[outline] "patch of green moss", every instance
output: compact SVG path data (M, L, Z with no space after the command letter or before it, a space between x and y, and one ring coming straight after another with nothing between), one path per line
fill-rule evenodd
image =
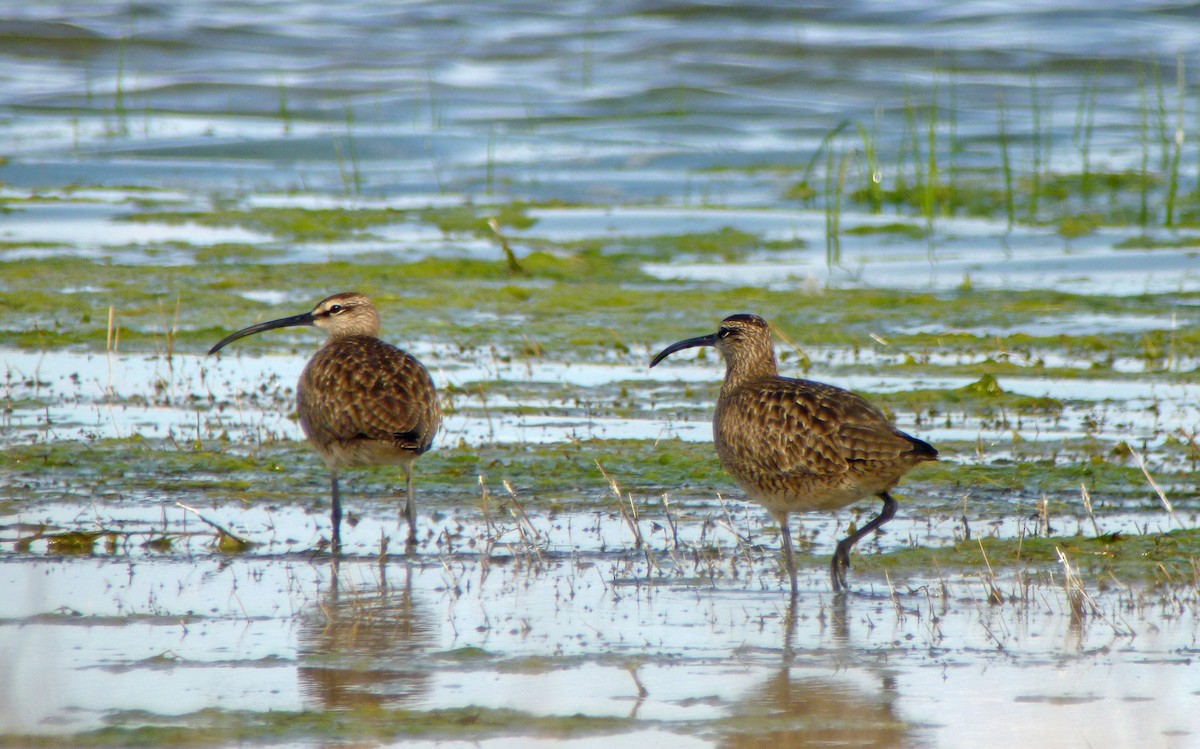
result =
M89 555L93 552L96 541L105 534L97 532L71 531L61 533L44 535L40 537L47 540L47 549L49 554L78 555Z
M259 262L284 255L284 250L280 248L241 243L219 243L197 248L193 251L193 256L197 263L205 264L239 262Z
M298 741L307 743L324 741L337 743L390 742L414 737L455 739L510 735L528 735L552 738L564 738L621 732L632 726L630 719L584 716L541 716L513 710L470 707L423 711L374 705L356 705L336 710L314 711L229 711L208 709L177 716L165 716L136 711L119 712L108 717L109 726L98 730L65 735L32 736L0 735L0 744L59 747L158 746L211 746L250 743L254 744Z
M864 558L864 565L894 570L987 569L998 571L1029 566L1061 566L1060 552L1066 555L1072 565L1090 576L1109 572L1122 581L1167 579L1173 577L1193 578L1195 558L1200 557L1200 530L1188 529L1141 535L1107 534L1096 537L1082 536L1029 536L1011 539L988 538L966 541L943 547L917 547Z
M475 663L480 661L491 660L494 656L490 653L482 648L471 646L466 646L436 654L437 658L455 662L466 662Z
M1073 239L1093 233L1101 224L1102 219L1094 214L1080 214L1082 215L1066 216L1059 220L1058 230L1061 236L1067 239Z
M1002 408L1014 415L1027 414L1059 414L1064 408L1063 402L1054 398L1006 393L993 373L984 372L979 380L961 388L940 390L918 389L880 395L875 399L894 408L899 406L905 409L932 416L949 411L973 415L993 413Z
M1140 193L1145 180L1149 179L1152 185L1160 183L1156 175L1146 175L1140 172L1128 171L1089 171L1085 173L1053 173L1039 175L1038 185L1041 197L1056 201L1065 201L1077 196L1086 196L1103 193L1111 197L1127 195L1129 199ZM1032 182L1026 179L1021 186L1027 189L1032 189Z
M1006 292L966 288L939 293L878 289L840 289L805 295L755 286L733 287L659 281L641 273L642 264L669 252L744 253L764 245L751 234L722 233L712 242L676 237L608 245L594 241L562 244L530 240L533 251L521 260L528 276L512 276L498 249L495 259L429 257L410 262L383 261L367 265L361 260L287 265L286 283L281 287L280 266L215 255L199 277L193 267L125 266L59 256L0 264L0 303L12 312L0 326L0 344L33 348L74 347L103 352L108 346L108 312L111 304L122 351L203 351L229 332L256 321L301 311L333 291L358 290L372 297L384 316L384 337L399 343L427 336L459 345L535 351L559 360L585 360L616 350L638 351L707 331L728 313L761 313L799 346L837 346L907 352L910 370L983 374L1028 373L1042 351L1064 352L1094 359L1101 370L1118 355L1141 358L1156 372L1170 355L1178 359L1200 356L1200 326L1179 325L1172 331L1075 335L969 334L962 329L997 327L1091 314L1161 317L1163 308L1191 309L1200 299L1196 294L1093 296L1050 291ZM1028 352L1028 364L984 358L983 363L929 367L926 355L994 353ZM299 330L275 332L239 343L257 349L317 345L315 334ZM294 299L285 306L249 301L240 294L267 289L287 290ZM1087 369L1036 369L1041 375L1084 378ZM898 332L916 321L928 321L929 331ZM698 320L695 310L711 310L711 320ZM887 348L878 349L878 334L889 340ZM1161 375L1175 378L1187 375L1174 369ZM1136 376L1106 370L1106 376ZM514 326L512 320L537 321Z
M1122 240L1113 245L1114 249L1144 250L1165 249L1194 248L1200 249L1200 236L1190 235L1167 238L1140 235Z
M927 228L913 223L901 222L891 222L882 224L866 224L843 229L841 233L845 235L857 235L862 236L882 234L902 236L913 240L925 238L928 234Z
M301 502L310 511L325 510L328 500L328 470L306 443L287 441L234 446L210 440L204 448L135 439L65 442L9 447L0 452L0 462L17 481L11 499L24 502L73 500L65 485L85 483L98 492L168 492L185 503L202 506L231 501L267 505ZM463 512L463 486L478 486L480 478L499 497L506 480L531 508L612 507L610 480L646 502L671 492L673 503L690 497L708 501L719 491L736 498L743 496L733 480L722 470L710 441L654 440L597 440L544 444L455 445L438 443L415 466L422 508ZM993 501L998 512L1008 506L1012 496L1047 496L1073 510L1077 509L1080 484L1105 502L1132 498L1155 511L1158 506L1140 470L1122 455L1072 458L1040 456L1031 446L1028 459L963 464L954 459L957 451L973 451L974 445L939 445L945 460L916 467L906 478L904 491L919 499L935 489L958 495L969 490L976 505ZM392 493L402 478L393 466L356 469L345 474L354 503L394 503ZM1189 471L1156 471L1156 478L1178 503L1196 494ZM1071 446L1055 445L1055 449L1071 453Z
M515 203L496 206L479 206L469 205L429 208L418 211L416 215L421 221L435 225L445 234L467 234L485 237L492 237L494 232L489 224L489 220L494 220L498 226L524 230L531 228L537 222L528 215L528 204Z
M219 207L209 211L140 211L124 215L124 220L145 223L163 223L174 225L193 223L204 226L221 227L239 226L291 241L327 242L369 238L372 227L409 221L432 223L448 234L465 233L483 236L493 236L487 220L495 219L500 226L526 229L533 225L525 204L512 204L495 207L463 206L431 208L416 210L385 208L311 208L263 206L249 209Z
M407 213L394 209L312 209L289 207L261 207L253 209L220 209L209 211L159 211L130 213L122 218L128 221L176 225L193 223L205 226L222 227L239 226L267 233L280 238L296 241L330 241L346 239L354 236L366 237L365 230L371 227L404 220Z
M727 260L736 259L761 246L761 239L756 235L728 227L724 227L716 231L691 234L658 236L636 240L634 244L651 248L651 254L665 257L690 256L717 256Z
M35 249L52 249L61 247L61 244L53 242L25 241L0 241L0 252Z
M710 232L663 235L614 237L603 242L587 240L559 245L562 251L580 255L598 254L623 267L629 266L628 260L643 262L650 260L677 260L686 258L710 260L718 258L727 262L741 259L753 252L762 250L773 251L804 248L806 244L802 239L786 240L765 240L758 235L729 227L724 227Z
M843 197L851 205L877 212L885 208L928 220L941 216L977 216L992 219L1005 218L1022 223L1040 223L1047 216L1069 216L1059 223L1060 232L1067 238L1082 236L1101 226L1129 226L1140 220L1143 195L1161 196L1164 184L1162 176L1132 171L1040 174L1035 177L1020 173L1012 183L1011 202L999 170L993 167L955 169L954 173L911 174L902 169L895 170L895 180L889 184L849 185ZM788 186L783 199L810 203L828 196L805 179ZM1192 195L1177 197L1176 226L1191 225L1200 215Z
M802 180L792 184L783 192L783 198L786 200L806 203L814 199L820 193L806 180Z
M914 182L910 184L901 175L892 186L878 191L863 189L850 192L854 201L865 206L871 205L876 194L880 196L884 204L914 212L917 216L934 215L966 215L993 218L1003 215L1005 208L1004 192L994 186L994 181L968 178L965 174L953 182L942 182L932 185Z
M944 488L954 492L970 491L973 504L985 504L1000 515L1011 511L1013 497L1047 497L1052 503L1053 509L1075 513L1081 509L1080 494L1081 485L1099 502L1136 505L1148 511L1160 511L1161 503L1140 469L1119 455L1100 455L1054 458L1030 446L1028 456L1022 459L1006 457L983 463L961 463L955 460L952 445L940 444L945 460L922 464L908 474L905 483ZM1193 501L1197 494L1196 482L1188 469L1155 470L1156 481L1178 502ZM915 496L922 495L918 490L908 490Z

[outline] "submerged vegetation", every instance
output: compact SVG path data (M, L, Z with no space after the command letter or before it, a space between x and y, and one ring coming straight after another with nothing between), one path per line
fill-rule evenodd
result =
M1185 315L1200 299L1200 292L1112 296L1041 290L1015 291L963 288L941 293L884 289L827 289L810 293L741 286L709 288L660 281L639 270L667 240L659 236L644 255L629 247L619 252L546 245L521 257L525 275L513 276L502 259L419 259L411 261L298 263L287 266L290 291L285 304L228 300L273 287L279 266L225 260L196 279L190 267L122 265L67 258L25 259L8 263L0 301L13 312L0 332L0 343L35 349L64 346L103 350L109 337L109 305L125 351L162 351L169 338L173 351L202 351L222 331L246 319L248 307L257 307L263 317L309 306L331 288L356 289L372 297L383 313L387 335L401 340L437 331L438 337L469 347L489 344L520 349L528 339L548 358L588 360L605 348L647 351L655 342L687 334L695 329L694 309L755 310L769 317L787 339L780 349L837 346L899 356L902 362L917 369L932 356L955 356L970 371L1038 370L1059 376L1078 376L1051 363L1063 355L1083 360L1096 371L1110 371L1115 359L1140 359L1146 372L1189 373L1200 355L1200 328L1171 320ZM1101 316L1168 325L1167 329L1061 332L1054 329L1080 316ZM511 326L513 319L536 320L536 325ZM308 341L310 334L295 333L289 340ZM692 237L683 237L679 244L691 247Z
M69 740L60 743L52 739L39 739L38 746L97 747L115 746L222 745L229 743L297 741L317 736L335 737L338 742L387 741L429 737L448 741L460 736L479 737L514 735L560 738L600 735L628 729L630 721L617 718L597 718L580 715L565 717L546 717L510 710L485 709L476 707L426 711L391 709L363 705L346 710L239 712L209 709L168 721L155 716L134 713L115 715L112 720L117 726L71 736Z

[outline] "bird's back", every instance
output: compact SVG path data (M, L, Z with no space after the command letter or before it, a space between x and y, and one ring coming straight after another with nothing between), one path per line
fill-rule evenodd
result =
M311 359L302 373L297 391L297 407L302 427L314 446L330 465L365 465L410 460L429 449L441 423L441 409L433 381L425 367L414 357L402 350L371 336L350 335L331 339Z
M748 381L720 397L714 421L714 440L721 463L753 498L775 512L833 509L892 488L904 473L920 462L938 457L935 448L894 428L881 411L856 393L818 382L775 376Z

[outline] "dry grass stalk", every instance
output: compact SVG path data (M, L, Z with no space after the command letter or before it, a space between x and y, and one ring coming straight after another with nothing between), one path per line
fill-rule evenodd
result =
M1060 548L1056 547L1056 552L1064 570L1064 588L1067 598L1071 615L1071 626L1077 628L1081 628L1085 622L1090 600L1084 588L1082 581L1072 567L1066 555Z
M987 569L987 573L984 582L988 595L987 599L990 604L999 605L1003 603L1005 599L1002 593L996 584L996 577L989 561L981 539L978 542L981 553Z
M1093 511L1093 507L1090 495L1085 484L1081 482L1081 490L1082 498L1085 508L1094 531L1094 535L1098 537L1102 535L1098 528L1098 525L1095 519Z
M624 498L616 481L608 475L600 462L596 459L595 463L617 499L618 507L622 517L630 528L634 537L634 548L639 549L643 548L644 541L639 522L637 510L631 492ZM626 506L626 500L628 504L628 510Z
M484 518L487 531L487 537L489 541L495 539L495 532L490 513L490 494L486 485L485 477L481 472L478 477L478 482L481 489L481 497L482 511Z
M1151 487L1154 489L1171 518L1178 524L1180 528L1184 527L1183 523L1179 520L1174 511L1173 507L1163 491L1151 475L1141 454L1137 452L1135 448L1127 443L1128 449L1142 471Z
M222 546L225 539L229 539L235 545L243 549L252 546L252 542L242 538L235 534L227 528L207 518L198 510L181 502L174 503L183 510L193 513L203 522L218 531L218 544Z
M753 562L748 545L736 529L730 512L727 504L723 496L717 492L717 498L725 517L725 526L729 532L733 535L737 543L738 547L742 552L748 565L753 569Z
M508 504L509 510L517 524L518 532L526 549L532 551L539 563L543 561L537 541L540 535L531 522L515 490L506 478L502 483L511 496ZM524 529L527 525L529 529L529 533Z

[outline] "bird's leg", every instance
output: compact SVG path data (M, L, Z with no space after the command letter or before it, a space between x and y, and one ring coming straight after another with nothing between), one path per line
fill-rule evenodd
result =
M338 475L337 470L331 470L331 490L332 506L331 513L332 535L332 549L335 554L339 553L341 544L340 535L340 526L342 515L342 511L340 499Z
M845 576L845 570L849 565L848 557L849 539L847 538L839 543L831 560L830 570L832 587L835 593L842 593L846 585Z
M407 489L407 499L404 513L408 523L409 529L406 545L411 548L417 544L415 496L414 493L413 470L411 462L404 464Z
M835 592L840 592L846 588L846 571L849 567L849 553L858 540L874 531L894 517L897 509L897 501L885 490L878 495L884 503L880 514L849 536L838 543L831 564L831 581Z
M827 609L834 639L843 643L847 642L849 638L849 630L847 606L847 595L839 594L834 596Z
M785 564L790 580L792 597L795 597L798 591L797 577L793 553L792 541L790 531L788 516L788 512L773 513L780 525L784 550Z
M790 599L789 607L784 619L784 631L783 648L784 662L785 666L791 666L795 658L794 640L796 631L798 608L798 597L794 592Z

